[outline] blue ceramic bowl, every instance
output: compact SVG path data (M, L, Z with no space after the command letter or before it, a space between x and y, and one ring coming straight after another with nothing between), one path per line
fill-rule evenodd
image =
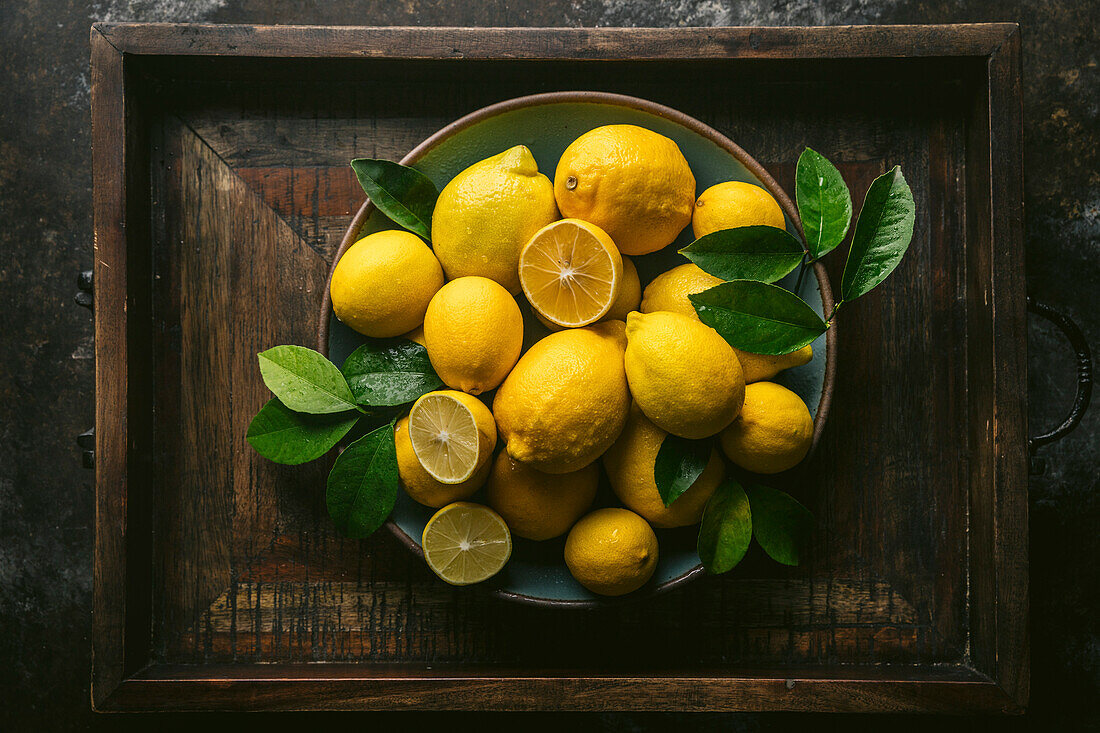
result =
M789 231L800 233L796 210L789 198L759 164L719 132L679 112L642 99L599 92L558 92L517 98L483 108L452 123L421 143L400 162L424 172L440 189L459 172L478 161L521 143L530 148L542 172L552 179L559 156L574 139L591 129L608 124L635 124L658 132L677 142L697 180L697 194L716 183L732 180L748 181L768 189L784 209ZM607 599L590 593L572 578L563 561L564 537L540 543L514 538L513 556L504 570L485 584L493 594L512 601L558 607L595 607L642 598L680 586L703 572L695 547L696 526L677 530L657 530L661 557L651 582L623 599ZM834 371L836 328L814 342L814 359L808 364L781 374L777 379L804 398L815 418L814 446L818 441L828 407ZM319 349L338 365L366 339L334 318L326 286L319 330ZM414 552L421 555L420 540L424 526L435 510L417 504L401 492L387 527ZM693 241L690 225L672 245L657 253L633 258L644 286L658 274L686 261L676 250ZM367 201L350 224L335 261L364 234L395 226ZM816 278L805 278L800 294L820 313L832 307L831 291L820 264L814 268ZM527 317L528 306L519 298L525 311L525 346L548 332L533 318ZM597 504L614 505L604 477ZM793 287L793 275L783 284Z

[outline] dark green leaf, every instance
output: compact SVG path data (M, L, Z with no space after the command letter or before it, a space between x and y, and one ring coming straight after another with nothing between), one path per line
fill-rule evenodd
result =
M692 440L668 434L662 443L655 460L654 477L657 488L666 507L673 503L677 498L690 488L706 467L709 461L712 449L711 442L704 440Z
M398 489L398 473L393 424L387 424L375 430L348 446L337 459L328 477L326 499L329 513L338 531L348 537L361 538L369 536L383 524L393 509Z
M350 389L340 371L320 353L304 347L289 345L278 346L258 354L259 365L265 384L285 406L295 411L316 414L336 413L356 409L356 403Z
M780 279L792 271L802 261L804 250L796 238L783 229L761 225L756 225L717 231L706 235L679 251L706 272L724 280L754 280L771 283Z
M786 565L798 565L807 548L813 529L813 517L810 511L787 493L761 485L748 485L746 489L752 513L753 534L766 553L776 561Z
M423 394L439 387L443 384L432 367L425 348L416 342L402 338L373 340L356 349L344 362L342 372L358 404L373 406L391 406L404 404L413 401Z
M397 224L427 240L430 239L431 219L438 192L431 180L417 170L391 161L363 158L352 160L351 165L362 187L374 205L384 214Z
M356 412L326 415L313 415L295 412L287 408L278 399L272 398L255 416L249 426L246 436L249 443L264 457L277 463L295 465L311 461L323 455L352 429L360 415Z
M706 571L715 574L727 572L737 565L746 554L752 535L753 517L748 499L741 485L731 477L719 485L709 500L704 511L697 542L697 551Z
M852 214L852 203L850 193L840 173L826 158L810 148L806 148L799 158L796 169L796 199L807 246L813 258L817 259L836 248L843 240L850 225Z
M702 322L712 327L729 343L736 348L756 354L779 355L793 352L809 344L827 329L827 325L814 310L796 295L778 286L747 280L737 280L719 285L700 293L688 295Z
M915 220L915 204L911 191L902 174L900 167L895 166L892 170L875 179L869 188L857 221L841 283L842 300L850 301L865 294L885 279L901 261L911 241Z

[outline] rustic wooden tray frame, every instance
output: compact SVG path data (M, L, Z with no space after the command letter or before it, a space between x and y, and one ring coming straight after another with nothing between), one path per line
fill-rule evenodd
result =
M887 27L672 29L492 29L208 26L159 24L98 24L91 31L95 231L96 407L96 516L92 697L97 710L182 709L459 709L915 711L1021 711L1028 697L1026 386L1026 315L1024 295L1019 31L1015 24ZM145 525L148 507L150 381L140 373L154 346L140 328L149 311L150 231L147 143L143 138L143 79L176 57L242 58L539 59L644 61L678 59L864 59L870 63L934 57L972 64L981 71L984 90L967 119L968 263L969 287L983 305L969 309L968 333L988 335L970 342L966 357L970 370L990 375L973 383L967 399L973 454L970 469L970 663L956 666L801 669L672 669L633 675L604 670L510 670L498 667L424 667L344 664L150 665L149 527Z

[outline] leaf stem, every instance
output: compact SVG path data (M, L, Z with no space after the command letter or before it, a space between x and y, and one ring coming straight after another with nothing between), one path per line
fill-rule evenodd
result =
M810 254L807 252L802 260L796 282L793 292L798 296L806 270L816 261L812 256L807 260L806 257Z

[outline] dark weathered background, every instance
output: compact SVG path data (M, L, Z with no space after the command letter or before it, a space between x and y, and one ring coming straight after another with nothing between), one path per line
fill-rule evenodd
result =
M89 141L88 26L95 20L412 25L642 26L909 23L1011 20L1023 25L1028 285L1031 296L1072 313L1096 345L1100 339L1100 143L1100 4L1093 0L1002 1L924 0L564 0L443 2L427 0L4 0L0 10L0 301L4 309L0 356L0 730L130 729L202 727L216 724L414 726L605 730L926 730L1004 729L1073 730L1100 727L1100 525L1098 410L1069 438L1046 450L1048 471L1031 481L1032 625L1032 710L1026 717L1013 719L864 718L751 715L430 715L252 716L94 717L88 694L93 490L90 473L81 469L74 437L93 423L92 318L72 301L76 272L91 265L91 182ZM1072 397L1072 360L1056 333L1036 320L1030 332L1030 416L1034 430L1057 423Z

